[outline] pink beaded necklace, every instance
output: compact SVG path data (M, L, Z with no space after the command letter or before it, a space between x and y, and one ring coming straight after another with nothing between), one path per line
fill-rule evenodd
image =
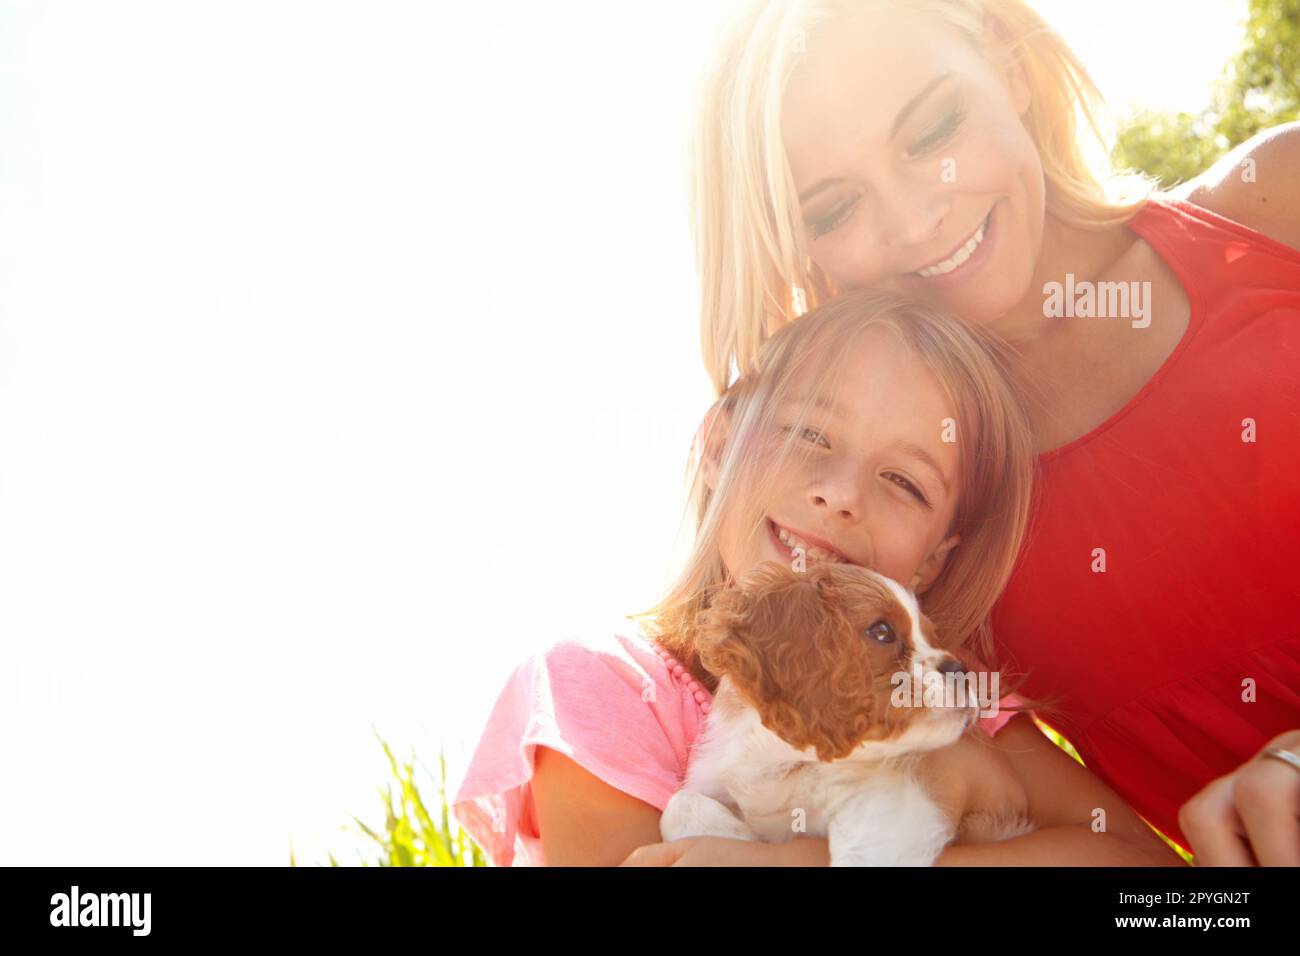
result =
M688 689L692 692L694 698L701 712L706 715L711 711L711 695L690 673L688 669L656 641L652 640L650 642L658 655L664 662L672 676L680 681L685 674Z

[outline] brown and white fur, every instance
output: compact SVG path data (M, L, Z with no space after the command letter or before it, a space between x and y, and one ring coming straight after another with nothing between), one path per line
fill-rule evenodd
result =
M702 665L720 678L712 707L696 743L682 789L671 798L660 819L664 841L695 835L779 842L802 835L827 837L831 866L931 865L948 843L1004 840L1033 830L1024 812L1027 802L1005 759L986 743L988 768L1005 786L955 779L975 765L984 777L984 760L969 760L979 703L958 707L892 706L893 675L904 670L923 687L926 674L962 671L962 665L938 643L913 594L894 581L858 566L822 562L800 572L767 560L721 592L701 615L695 643Z

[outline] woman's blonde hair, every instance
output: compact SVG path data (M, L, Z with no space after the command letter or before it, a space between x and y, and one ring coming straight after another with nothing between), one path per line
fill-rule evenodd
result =
M756 368L733 383L715 403L692 446L687 468L687 517L695 524L693 545L678 577L659 603L645 612L628 616L693 671L694 676L712 690L716 679L699 665L693 650L696 617L740 569L726 569L719 546L724 519L734 507L743 509L731 518L751 535L761 529L772 483L791 454L807 453L814 447L805 440L794 450L817 395L798 396L799 383L817 383L809 392L837 395L844 368L860 333L875 326L890 330L927 367L942 388L956 416L952 422L933 422L943 438L955 438L958 448L957 505L950 533L962 535L937 578L922 596L924 608L948 647L970 641L986 665L997 666L986 618L1008 580L1029 522L1036 458L1027 414L1017 397L1012 347L990 334L947 317L919 303L891 292L860 290L843 295L778 330L760 349ZM714 453L719 463L713 490L705 479L703 456ZM784 403L799 399L802 407L793 423L777 416ZM719 409L726 409L727 425L721 427ZM786 429L774 455L778 428Z
M959 29L977 44L988 25L1005 40L1003 66L1016 61L1026 76L1032 102L1023 121L1043 164L1048 212L1061 220L1087 229L1127 222L1146 199L1155 184L1139 174L1116 174L1107 164L1101 93L1066 42L1023 0L753 0L729 26L712 67L705 75L698 95L692 156L691 206L701 297L701 343L706 368L717 394L753 361L761 342L781 326L840 291L806 256L794 186L780 132L781 100L808 36L817 28L873 3L888 3L928 13Z

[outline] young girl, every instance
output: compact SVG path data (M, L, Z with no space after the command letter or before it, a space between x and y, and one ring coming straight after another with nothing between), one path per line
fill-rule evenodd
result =
M1211 865L1300 865L1300 427L1300 122L1264 131L1171 195L1110 169L1093 133L1101 99L1076 55L1024 0L752 0L725 32L702 89L696 136L693 209L700 276L703 356L719 394L768 333L848 288L891 287L1016 345L1017 372L1041 386L1028 406L1040 460L1036 523L991 620L1002 657L1026 672L1025 691L1060 702L1049 722L1072 742L1088 767L1161 831ZM1064 311L1052 299L1063 289L1074 290ZM1150 56L1178 54L1157 39Z
M593 640L561 640L517 666L496 703L452 806L457 819L498 865L827 864L826 840L807 837L776 845L707 838L660 843L658 816L682 780L716 680L695 661L691 643L695 616L728 581L762 560L786 560L779 537L795 536L812 562L830 553L888 575L923 594L926 612L952 644L968 633L987 654L983 622L1008 576L1026 527L1032 479L1032 447L1025 416L1006 380L1007 356L989 339L908 300L884 294L848 295L781 330L766 343L756 363L709 411L693 449L688 486L698 532L682 573L663 601L640 617L644 628ZM949 847L939 863L1178 863L1177 857L1111 792L1018 715L999 731L996 744L1024 786L1020 798L1041 830L1001 844ZM1043 836L1065 832L1070 852L1042 855ZM1097 809L1105 810L1105 832L1092 831Z

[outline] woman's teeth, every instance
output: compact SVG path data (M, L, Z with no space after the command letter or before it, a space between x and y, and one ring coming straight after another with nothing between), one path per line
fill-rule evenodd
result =
M966 243L953 256L925 269L920 270L915 274L925 277L930 277L949 273L957 268L967 261L983 240L988 222L988 216Z
M776 527L780 541L791 549L798 548L802 549L806 557L814 561L823 561L835 563L843 563L843 559L838 555L808 544L801 539L791 534L777 524Z

